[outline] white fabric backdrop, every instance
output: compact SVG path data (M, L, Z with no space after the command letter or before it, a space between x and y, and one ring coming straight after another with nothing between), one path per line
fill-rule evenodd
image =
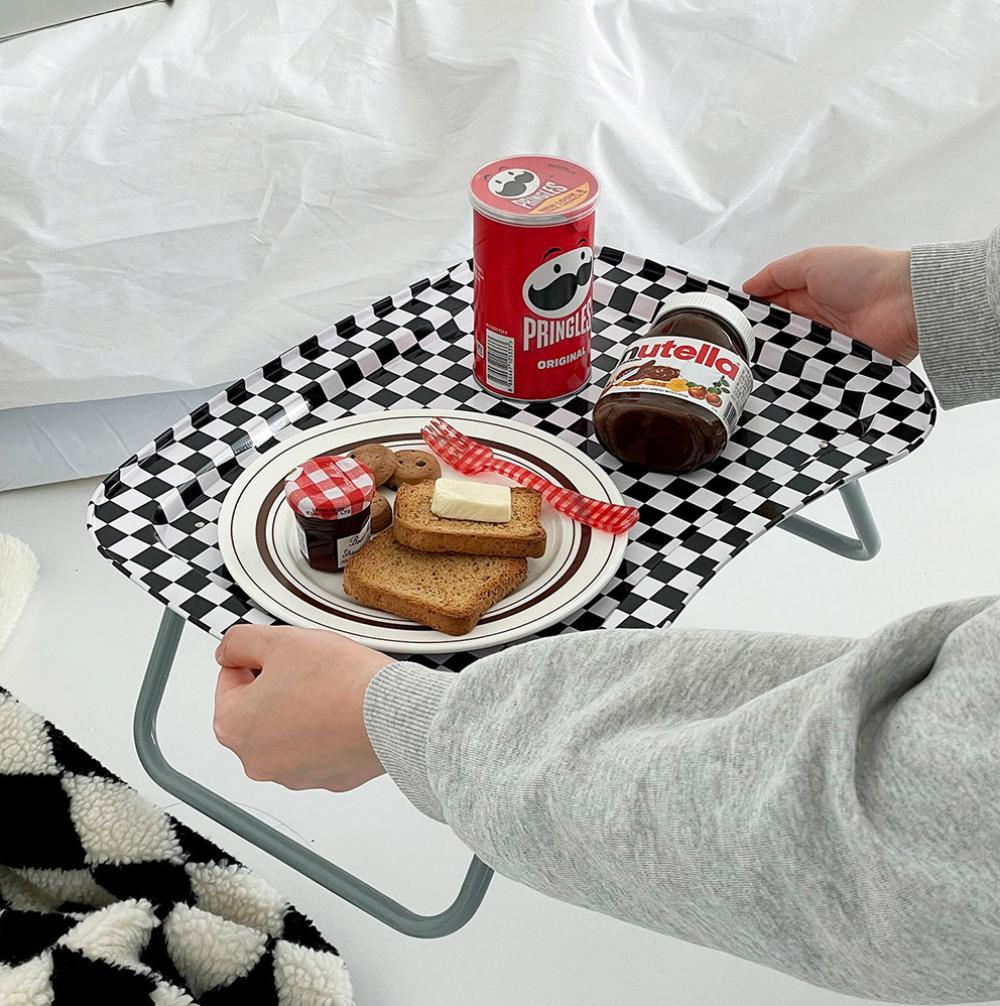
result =
M1000 136L1000 6L995 0L923 0L878 4L868 0L504 0L178 0L91 19L0 44L0 406L11 407L199 388L236 378L343 314L470 254L470 214L464 185L480 162L516 151L552 152L577 159L596 170L605 188L598 220L598 240L734 282L772 257L814 243L847 242L905 246L922 240L981 237L1000 216L996 181Z

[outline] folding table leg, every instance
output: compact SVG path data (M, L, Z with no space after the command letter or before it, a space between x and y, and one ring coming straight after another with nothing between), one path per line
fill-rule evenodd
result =
M451 906L437 915L425 916L414 913L379 891L321 857L175 769L166 760L159 747L156 730L157 715L184 624L180 616L166 608L163 615L138 698L133 725L134 742L142 765L153 780L170 793L380 921L404 934L421 938L435 938L451 934L468 922L480 906L494 871L474 856L457 898Z
M860 561L871 560L881 549L881 539L859 482L855 481L840 488L840 493L843 498L857 536L853 538L798 515L790 516L777 525L787 531L845 557Z

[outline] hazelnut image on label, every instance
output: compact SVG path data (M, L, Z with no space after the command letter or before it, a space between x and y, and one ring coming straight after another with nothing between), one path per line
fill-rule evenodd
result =
M440 464L434 456L428 452L412 449L406 449L395 452L395 469L389 479L389 488L396 491L401 484L412 484L428 480L437 479L441 474Z

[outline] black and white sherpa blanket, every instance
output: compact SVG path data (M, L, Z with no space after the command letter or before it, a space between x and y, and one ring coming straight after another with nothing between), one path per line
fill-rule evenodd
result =
M0 688L0 982L0 1005L9 1006L152 1003L156 1006L259 1006L353 1006L352 990L344 962L308 919L284 902L270 886L223 851L139 795L48 722Z

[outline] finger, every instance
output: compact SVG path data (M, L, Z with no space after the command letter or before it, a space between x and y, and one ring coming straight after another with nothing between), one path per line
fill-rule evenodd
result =
M790 292L784 291L773 296L766 298L772 303L787 310L792 310L792 297L799 291Z
M768 299L772 299L782 292L804 288L807 284L807 268L810 249L777 260L766 266L743 284L743 291L751 295Z
M215 695L217 704L225 696L234 690L253 683L257 676L253 669L242 667L222 666L219 673Z
M792 312L835 329L847 332L844 317L830 310L828 306L819 302L809 294L808 290L795 290L779 296L772 299L773 303L778 304Z
M272 651L275 644L274 636L276 627L241 625L230 628L225 634L215 654L216 661L223 666L245 668L262 668L267 657Z

